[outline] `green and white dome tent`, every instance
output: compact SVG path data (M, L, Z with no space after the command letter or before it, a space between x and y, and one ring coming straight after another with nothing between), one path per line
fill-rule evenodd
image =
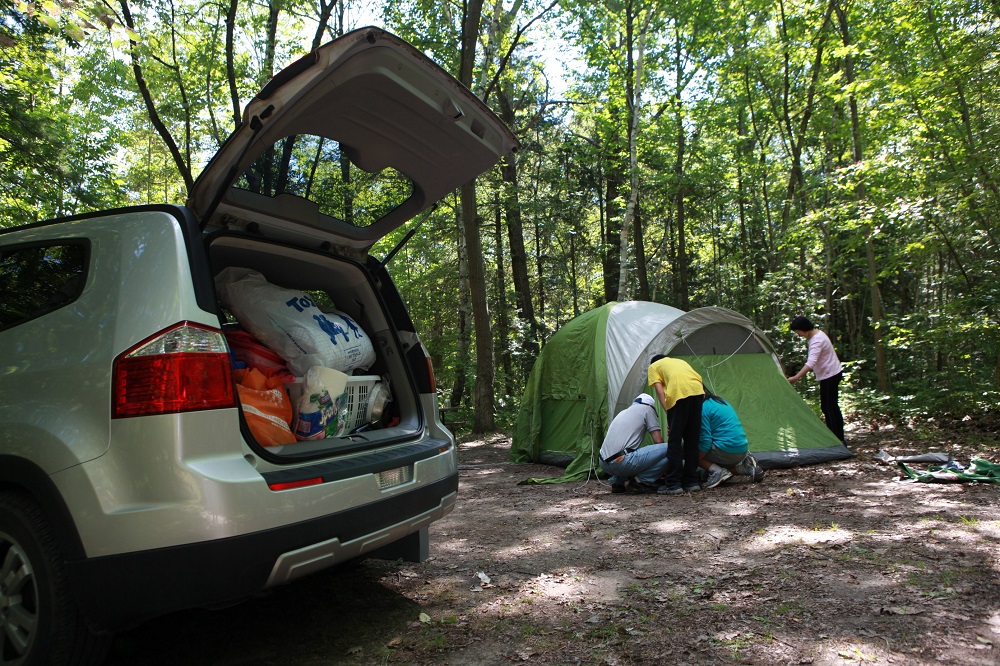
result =
M706 389L726 399L735 408L746 431L751 451L764 468L781 468L844 459L853 455L829 430L786 379L777 355L768 338L745 317L727 308L707 307L687 312L667 305L642 301L611 302L572 319L553 335L539 354L526 385L516 421L511 450L511 461L558 465L567 468L562 476L535 482L553 482L583 479L599 469L597 455L610 421L640 393L654 393L647 385L647 368L652 357L659 354L685 359L703 378ZM660 414L662 425L666 425L665 414Z

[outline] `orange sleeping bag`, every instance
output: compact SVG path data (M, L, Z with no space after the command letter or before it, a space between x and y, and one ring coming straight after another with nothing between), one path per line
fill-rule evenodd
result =
M293 416L291 402L282 382L276 376L268 377L254 367L248 370L236 370L234 374L236 378L238 394L248 426L257 442L264 446L274 446L293 443L297 441L290 428Z

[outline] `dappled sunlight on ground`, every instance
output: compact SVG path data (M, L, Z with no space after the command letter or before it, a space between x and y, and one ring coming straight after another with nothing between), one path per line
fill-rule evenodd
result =
M691 521L674 519L665 519L648 523L648 528L651 532L665 534L678 533L692 529Z
M827 465L769 471L762 483L732 482L707 491L677 496L611 494L609 486L594 479L564 484L518 485L525 479L557 476L561 469L508 462L504 441L492 438L460 443L460 489L455 511L431 526L430 559L422 564L371 560L356 568L349 583L331 578L316 602L312 596L275 616L268 605L253 607L238 625L256 626L267 616L269 634L289 637L272 663L365 666L372 664L507 666L511 663L590 664L597 666L748 664L757 666L874 664L983 666L1000 664L1000 485L900 483L896 469L871 459L881 443L858 446L859 456ZM218 655L206 646L234 631L198 617L197 625L170 628L166 644L151 630L133 642L161 646L142 655L124 655L117 664L207 664L199 652L178 653L199 634L204 654ZM245 639L240 645L226 644L228 663L262 663ZM304 580L299 595L312 593L320 577Z
M766 548L780 547L787 544L800 544L811 545L822 544L826 545L850 543L854 536L851 532L828 526L817 525L817 527L811 529L793 528L770 528L765 533L754 538L753 542L762 544Z

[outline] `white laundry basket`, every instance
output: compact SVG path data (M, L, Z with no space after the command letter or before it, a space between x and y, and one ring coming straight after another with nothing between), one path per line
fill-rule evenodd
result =
M364 376L353 376L349 378L346 386L348 415L345 428L341 435L347 434L366 423L366 417L368 409L368 401L373 388L382 380L378 375L366 375Z

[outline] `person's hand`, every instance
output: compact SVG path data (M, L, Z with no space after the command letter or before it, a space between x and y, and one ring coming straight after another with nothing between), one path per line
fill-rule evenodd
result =
M789 382L790 383L794 384L797 379L796 377L792 376L791 376L787 378Z

